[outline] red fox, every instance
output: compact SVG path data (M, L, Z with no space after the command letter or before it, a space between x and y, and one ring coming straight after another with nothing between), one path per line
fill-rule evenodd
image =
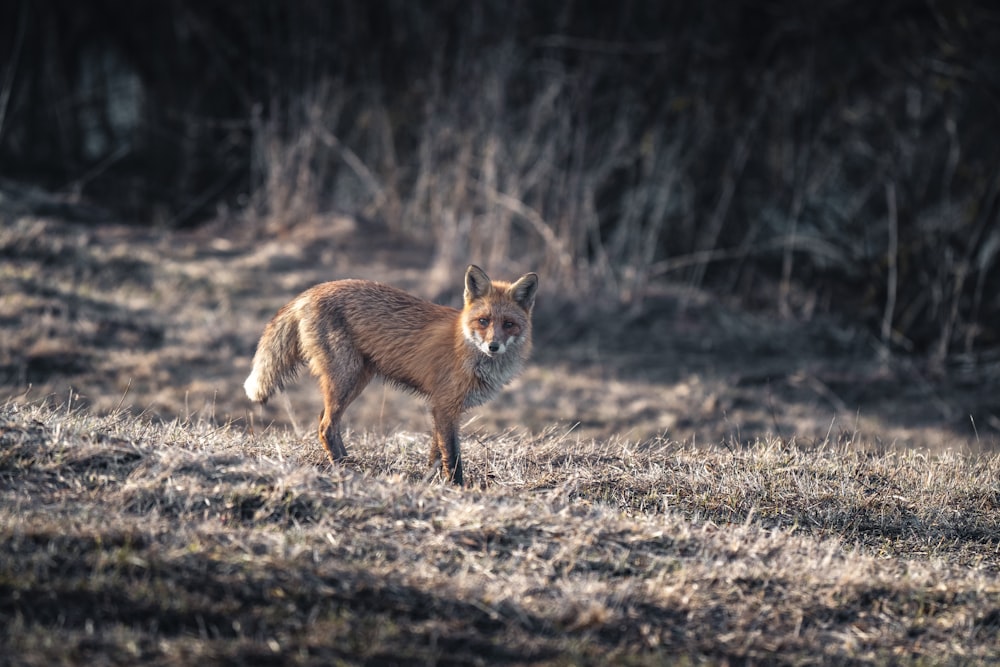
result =
M294 377L303 362L318 379L325 404L319 420L319 437L333 463L347 455L340 431L340 420L346 408L376 375L429 398L434 424L429 465L440 464L445 476L456 484L464 484L458 437L458 422L463 411L492 399L518 372L531 350L531 316L538 284L537 273L527 273L514 282L492 281L480 267L470 264L465 275L464 306L462 311L425 301L397 288L365 280L342 280L323 283L310 288L280 309L264 330L253 359L253 368L243 387L251 400L262 403Z

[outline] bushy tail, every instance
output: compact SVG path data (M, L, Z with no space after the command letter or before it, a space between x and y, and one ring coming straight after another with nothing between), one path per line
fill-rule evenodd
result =
M286 383L294 378L303 360L299 338L299 317L289 303L278 312L268 324L259 342L253 360L252 371L243 385L247 395L252 401L263 403L274 393L282 389Z

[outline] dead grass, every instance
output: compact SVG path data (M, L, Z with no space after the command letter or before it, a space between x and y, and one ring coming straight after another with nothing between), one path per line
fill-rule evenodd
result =
M988 383L973 371L935 379L899 359L882 361L868 341L832 327L756 319L696 293L663 291L638 314L582 308L542 289L536 322L537 356L522 378L464 425L463 450L472 487L462 491L424 480L428 446L423 405L405 394L373 385L348 414L348 462L330 470L314 437L317 391L305 378L265 411L250 411L239 389L265 321L296 292L322 280L351 276L380 279L445 302L455 302L457 287L428 282L430 257L359 220L320 217L263 243L227 236L224 226L167 234L118 226L83 227L25 216L0 227L0 661L21 664L333 664L833 663L885 664L996 661L1000 622L997 421Z
M588 441L558 433L466 437L464 453L475 487L462 491L424 480L426 436L355 436L348 464L332 469L286 429L252 435L236 425L152 421L119 413L106 416L47 405L9 403L0 408L0 607L4 659L15 664L189 664L193 662L287 664L566 664L735 662L873 664L972 662L1000 659L996 643L1000 605L997 457L870 450L858 445L806 449L772 439L744 448L696 448L667 442Z

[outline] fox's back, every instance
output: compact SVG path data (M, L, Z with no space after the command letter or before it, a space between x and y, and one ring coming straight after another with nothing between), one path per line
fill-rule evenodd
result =
M377 331L387 332L391 335L411 335L432 326L445 322L450 323L457 318L459 311L450 307L432 303L395 287L367 280L347 279L319 284L303 293L299 298L304 306L314 311L316 316L335 325L345 326L353 332L371 334Z

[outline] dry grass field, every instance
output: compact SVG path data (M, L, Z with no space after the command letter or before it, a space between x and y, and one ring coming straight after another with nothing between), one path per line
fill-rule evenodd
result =
M287 431L252 437L241 426L178 422L155 424L120 413L98 418L89 412L7 404L0 413L0 572L3 660L15 664L643 664L664 662L750 664L955 664L999 660L1000 586L997 551L1000 460L995 456L930 455L909 451L876 453L852 445L810 448L771 439L746 448L695 448L664 441L583 440L553 432L531 437L507 434L467 439L467 460L490 481L464 491L424 480L425 450L422 436L360 437L348 465L331 470Z
M0 238L0 664L757 664L958 664L1000 660L1000 456L996 452L996 387L985 368L954 368L940 377L903 358L881 360L871 340L830 323L774 321L678 288L660 288L637 313L559 293L541 278L534 362L495 403L470 414L462 442L470 488L460 490L426 477L427 417L419 400L375 384L347 415L349 461L333 469L325 462L313 432L319 403L308 376L264 410L250 408L240 390L257 337L271 314L299 291L319 281L349 276L379 279L454 304L461 272L430 272L431 249L393 241L370 225L339 218L322 219L265 242L242 240L215 226L188 233L110 226L79 226L41 217L5 220Z

